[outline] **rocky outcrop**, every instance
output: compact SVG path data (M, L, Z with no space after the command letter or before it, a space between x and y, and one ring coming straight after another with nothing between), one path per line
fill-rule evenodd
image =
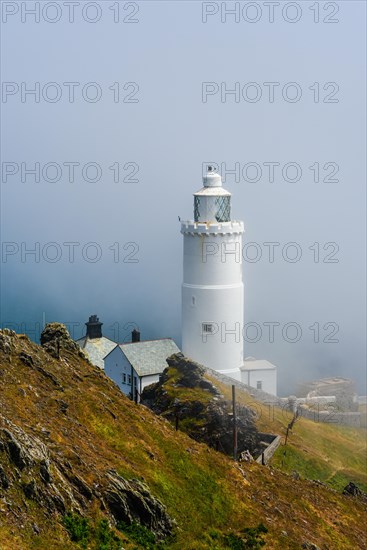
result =
M74 497L70 496L70 492L63 482L54 485L51 470L53 470L57 478L58 470L56 464L51 465L50 455L46 445L35 436L28 434L20 427L2 416L0 420L4 427L0 429L0 458L3 465L1 479L6 481L2 483L3 489L9 489L12 484L16 484L20 486L26 498L38 503L50 514L56 511L64 513L68 508L77 504Z
M352 482L349 482L347 486L343 489L343 493L344 495L357 497L362 500L366 502L367 502L367 493L366 493L360 489L357 485Z
M9 357L12 351L12 338L16 336L15 332L9 329L4 329L0 331L0 351L2 351L5 356L5 357Z
M221 395L217 388L210 382L204 378L205 372L205 368L201 365L187 358L181 353L176 353L169 357L167 361L168 366L178 370L179 374L179 380L176 385L187 388L198 388L207 391L216 397ZM169 369L166 369L161 376L160 383L163 384L170 379Z
M99 508L116 527L120 521L127 525L134 523L140 524L153 532L157 540L171 534L174 523L169 516L164 505L155 498L146 485L136 479L124 479L96 456L92 440L90 440L89 453L81 459L72 432L76 427L83 434L89 434L78 420L69 394L70 382L76 386L76 395L80 393L79 384L85 378L89 387L95 378L108 391L110 382L101 382L102 373L87 360L77 344L71 339L65 326L58 323L52 323L47 325L41 336L42 349L33 344L27 336L19 335L7 329L0 331L0 346L2 390L15 387L15 399L8 401L17 413L16 419L8 407L2 407L0 414L0 512L5 505L6 513L16 517L20 525L27 518L31 501L33 509L40 509L49 520L61 521L61 516L77 513L88 518L91 508ZM27 401L34 405L25 422L22 408ZM99 396L111 403L112 399L99 389ZM22 385L28 374L33 384ZM37 536L41 531L37 524L32 530ZM90 463L90 453L95 457ZM23 379L18 373L23 372Z
M77 353L81 357L85 358L84 354L76 342L71 338L65 325L58 323L49 323L45 328L41 334L40 341L42 347L53 357L59 359L61 350L66 350Z
M107 471L108 485L104 492L105 500L110 511L117 522L122 521L128 524L138 523L144 526L154 533L159 538L163 538L172 533L173 523L168 514L164 505L152 496L147 486L138 480L134 479L128 481L122 477L114 470Z
M34 466L37 462L46 461L48 460L47 448L37 437L26 434L23 429L13 423L4 417L0 416L1 421L4 426L0 431L0 436L3 446L9 457L11 463L12 463L20 470Z
M144 389L142 396L142 403L151 408L154 412L167 418L193 438L229 455L233 455L233 427L232 404L225 400L216 387L204 377L206 371L204 367L185 357L181 352L173 355L167 359L168 366L162 374L159 382ZM239 452L249 450L251 454L259 454L260 437L255 426L255 414L250 408L237 404L236 408L237 416L237 436ZM197 394L197 390L201 391L201 396Z
M2 416L1 423L7 427L0 429L0 461L8 466L0 466L0 487L6 492L14 483L19 485L26 499L36 502L50 515L56 512L64 514L71 510L83 514L92 499L98 500L106 506L115 524L121 521L127 524L138 523L150 530L160 539L171 534L174 523L169 516L164 505L152 495L147 486L136 479L126 480L114 470L108 470L98 476L98 484L91 487L63 456L52 457L45 445L35 436L26 434L24 430Z

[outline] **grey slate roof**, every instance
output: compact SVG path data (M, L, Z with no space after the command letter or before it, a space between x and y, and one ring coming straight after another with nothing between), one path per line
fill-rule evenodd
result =
M87 354L93 364L104 370L104 357L111 351L115 348L117 344L111 340L105 337L91 339L87 336L85 336L75 341Z
M273 370L277 368L277 367L268 361L266 360L260 360L256 359L253 357L246 357L243 364L240 368L241 371L251 370Z
M159 339L161 340L139 341L141 342L121 344L119 346L122 351L139 376L146 376L161 373L168 366L166 360L170 355L181 352L172 339Z

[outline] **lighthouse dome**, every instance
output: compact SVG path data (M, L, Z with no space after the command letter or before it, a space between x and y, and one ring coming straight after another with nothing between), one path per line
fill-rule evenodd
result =
M221 175L214 170L212 166L208 166L207 171L207 172L203 177L203 181L204 187L220 187L222 186L222 182Z

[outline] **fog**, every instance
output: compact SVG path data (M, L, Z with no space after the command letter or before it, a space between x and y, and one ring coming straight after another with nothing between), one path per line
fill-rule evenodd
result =
M1 266L1 324L27 332L36 340L43 320L67 322L75 339L84 334L84 323L92 313L101 317L105 336L127 341L132 326L139 326L143 339L171 337L180 345L180 309L182 270L182 238L178 219L193 218L193 193L200 188L204 164L217 164L232 195L232 218L245 220L244 250L245 318L249 331L244 341L245 355L267 359L277 365L279 394L293 393L298 382L333 375L355 379L360 394L365 394L365 76L364 32L365 6L363 2L336 2L336 14L322 1L317 15L312 2L296 2L284 13L276 8L272 24L265 2L258 2L262 13L249 5L246 17L221 13L221 2L121 2L118 23L115 2L95 2L84 15L76 5L73 23L64 2L40 14L40 22L20 11L20 3L8 2L2 25L2 151L1 216L2 261ZM276 323L273 337L268 323ZM34 87L35 95L25 93Z

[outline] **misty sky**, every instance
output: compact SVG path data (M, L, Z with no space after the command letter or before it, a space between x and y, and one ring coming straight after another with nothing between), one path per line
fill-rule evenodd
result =
M334 375L354 378L365 395L365 53L365 2L318 2L318 13L313 2L280 2L271 14L267 2L228 2L223 6L240 10L234 15L221 12L221 2L177 1L107 2L77 2L72 20L70 2L39 2L39 23L21 7L35 9L35 2L2 2L2 153L1 214L2 261L1 266L1 324L36 335L44 311L47 321L69 322L74 338L82 337L89 314L99 314L106 336L126 340L134 323L141 329L143 339L173 337L180 346L182 258L182 239L178 218L193 218L193 193L201 187L203 164L216 163L228 170L237 167L237 175L227 174L224 185L232 194L232 218L245 220L244 252L245 322L250 324L245 349L245 355L265 358L277 365L279 393L294 392L298 381ZM283 334L286 323L297 324L303 332L296 343L292 326ZM272 342L267 323L276 323ZM40 176L27 172L38 163ZM25 252L35 248L36 256Z

